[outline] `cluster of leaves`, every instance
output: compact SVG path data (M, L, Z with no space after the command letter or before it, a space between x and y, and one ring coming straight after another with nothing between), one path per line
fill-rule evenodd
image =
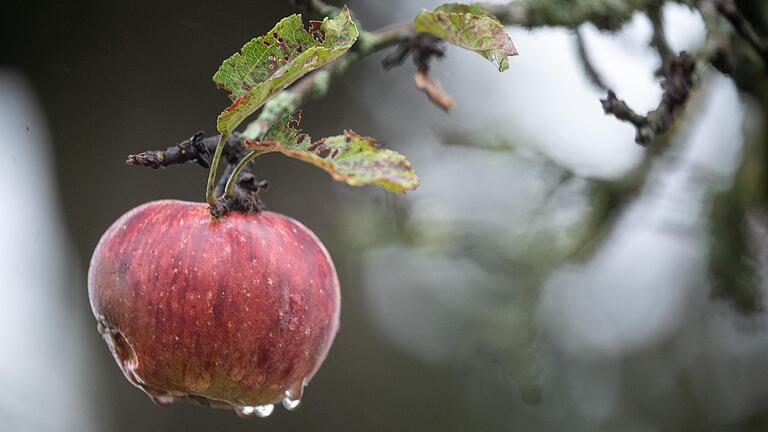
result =
M239 52L224 61L213 78L218 87L228 90L233 103L218 116L217 127L221 135L229 135L249 116L261 108L270 99L306 74L332 62L351 48L358 39L359 31L347 8L343 7L335 18L327 18L322 21L310 21L309 29L305 29L300 15L296 14L283 19L269 32L246 43ZM379 148L374 139L347 130L341 135L323 138L313 142L297 128L301 114L289 114L270 126L263 137L248 140L244 144L258 154L276 152L310 163L327 171L334 179L353 185L376 185L397 193L415 189L418 185L418 179L411 165L404 156L394 151ZM501 72L508 68L508 56L517 54L514 45L499 21L477 6L448 4L431 11L422 11L415 19L414 26L417 32L432 35L458 46L475 51L495 64Z

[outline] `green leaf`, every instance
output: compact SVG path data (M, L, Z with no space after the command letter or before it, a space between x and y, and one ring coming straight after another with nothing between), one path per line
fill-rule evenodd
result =
M228 90L233 103L218 116L217 127L221 133L230 133L247 117L256 111L269 99L307 73L332 61L348 50L358 38L358 30L351 17L348 9L344 6L335 18L318 21L311 21L309 30L305 29L300 15L296 14L283 19L266 35L255 38L243 46L240 51L224 61L213 78L218 87Z
M394 151L380 148L373 138L363 136L346 129L342 135L328 137L312 142L309 136L298 129L301 113L299 112L293 115L287 115L269 129L261 141L247 141L243 143L246 147L263 153L280 152L290 157L310 163L325 170L337 181L342 181L354 186L376 185L394 192L403 192L415 189L420 182L409 161L402 155Z
M422 10L415 19L415 27L416 31L433 35L460 47L475 51L496 65L500 72L508 69L508 57L519 54L501 22L478 6L453 3L441 5L433 11Z

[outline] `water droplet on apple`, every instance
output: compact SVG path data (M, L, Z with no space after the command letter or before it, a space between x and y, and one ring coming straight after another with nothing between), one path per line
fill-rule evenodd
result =
M288 326L289 330L293 331L297 329L298 324L298 320L296 317L292 317L289 321Z
M254 415L260 417L267 417L272 414L275 405L269 404L266 405L256 406L247 406L238 408L235 410L238 415L242 417L249 417Z
M303 385L287 390L284 394L285 396L282 400L282 404L285 409L290 411L296 409L300 405L303 392Z
M234 408L237 415L244 418L249 417L253 415L253 407L249 406L244 407Z
M174 402L174 398L172 395L166 394L156 394L154 395L150 395L151 400L156 404L160 406L165 406L170 404Z
M290 411L294 410L299 406L301 401L300 399L296 399L294 400L286 396L286 397L282 399L282 404L285 409Z
M254 413L259 417L267 417L272 414L275 405L269 404L265 405L252 407L254 408Z

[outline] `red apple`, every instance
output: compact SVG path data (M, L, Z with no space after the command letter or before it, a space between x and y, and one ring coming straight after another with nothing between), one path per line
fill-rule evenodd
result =
M333 263L325 247L310 230L294 219L272 212L232 213L217 219L212 218L206 204L166 200L147 203L128 212L115 222L102 237L92 257L88 278L90 304L100 329L116 361L129 381L147 393L157 403L166 404L179 399L190 400L209 406L236 409L240 415L268 415L274 403L282 401L288 409L295 408L304 387L324 360L338 329L340 306L339 284Z

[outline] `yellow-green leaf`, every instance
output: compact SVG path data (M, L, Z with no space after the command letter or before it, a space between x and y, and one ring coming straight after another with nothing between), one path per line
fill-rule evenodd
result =
M312 142L309 136L298 129L300 113L286 116L270 128L261 141L246 141L242 143L247 147L264 153L279 152L293 158L307 162L326 170L336 181L342 181L354 186L376 185L391 191L400 193L415 189L419 185L419 180L410 163L404 156L394 151L380 148L373 138L362 136L348 129L341 135L328 137Z
M453 3L440 6L433 11L422 10L415 19L415 29L419 32L433 35L460 47L475 51L496 65L500 72L508 68L508 57L518 54L513 42L499 20L479 7L474 5Z
M217 85L229 91L233 103L218 116L217 127L221 133L230 133L247 117L256 111L269 99L307 73L329 63L348 50L355 42L358 36L358 30L345 6L335 18L318 21L311 21L309 30L305 29L300 15L296 14L283 19L267 34L253 39L242 47L240 51L224 61L213 78Z

